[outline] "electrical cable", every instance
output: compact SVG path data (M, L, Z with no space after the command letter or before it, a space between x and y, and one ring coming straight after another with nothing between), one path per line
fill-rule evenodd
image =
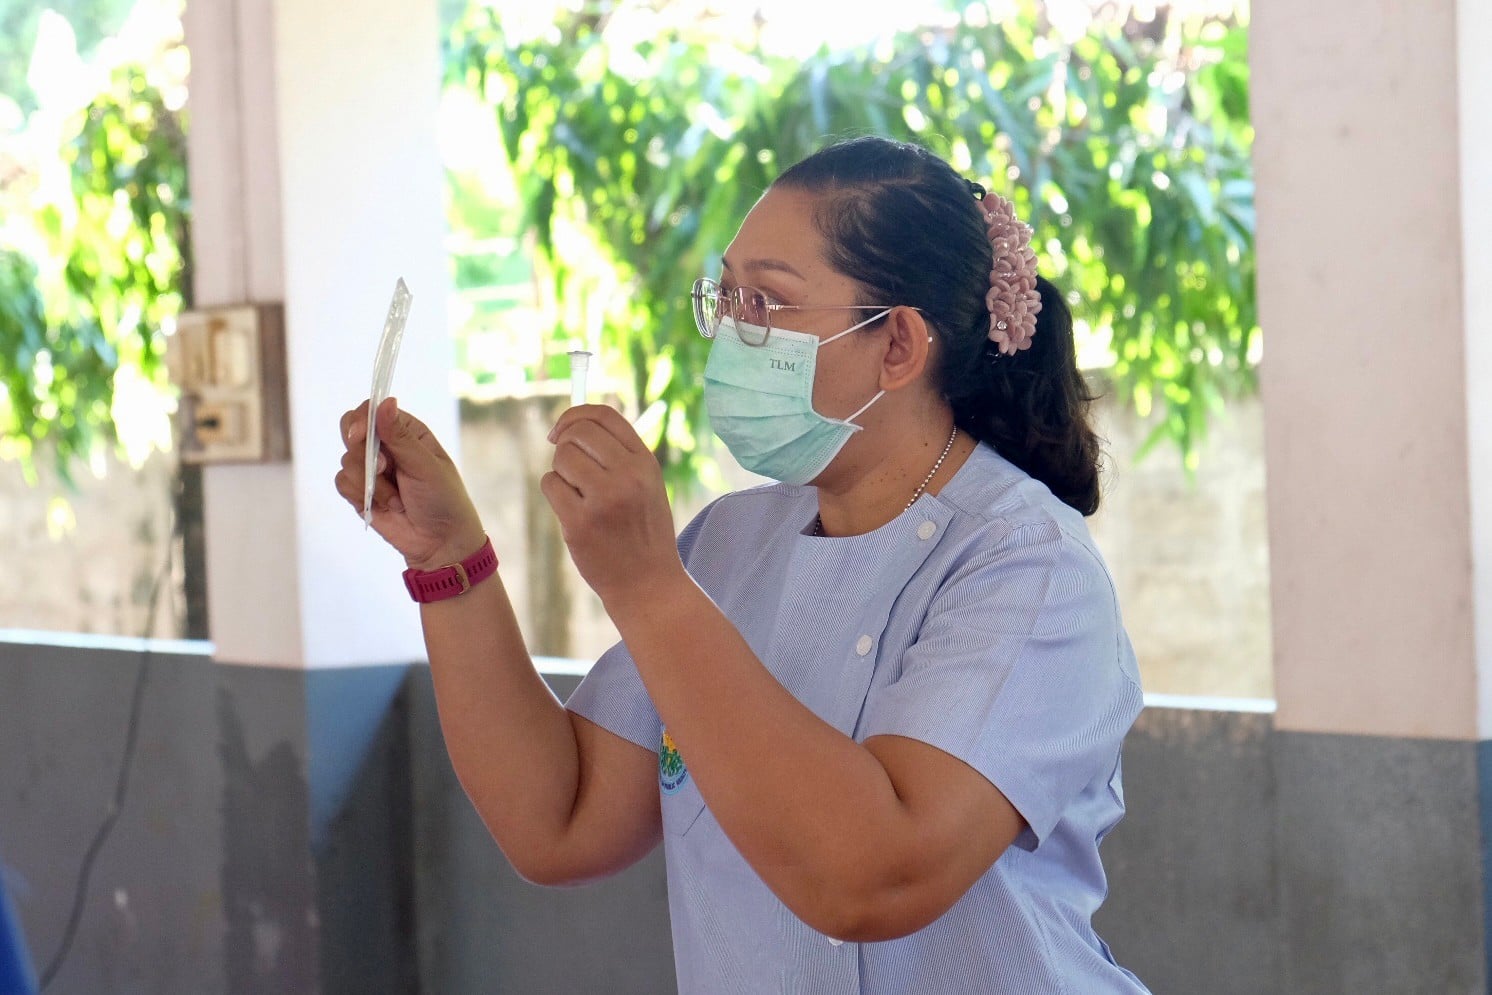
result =
M173 500L171 540L166 543L167 553L161 568L154 578L149 596L142 640L141 657L135 677L123 749L113 794L103 820L84 854L74 891L73 903L62 939L56 952L40 975L39 990L45 992L65 962L74 941L82 916L94 863L121 814L129 785L129 777L136 750L144 696L152 656L151 637L160 594L170 573L179 523L175 514Z

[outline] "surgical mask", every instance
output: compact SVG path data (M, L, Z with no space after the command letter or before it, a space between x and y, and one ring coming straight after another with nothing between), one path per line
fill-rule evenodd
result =
M741 466L753 472L788 484L806 484L824 471L860 426L852 422L885 394L883 389L846 419L829 419L812 408L817 350L889 314L890 308L829 338L772 328L769 335L760 326L744 325L748 331L767 338L759 347L743 342L735 318L723 317L714 338L704 372L704 397L713 430Z

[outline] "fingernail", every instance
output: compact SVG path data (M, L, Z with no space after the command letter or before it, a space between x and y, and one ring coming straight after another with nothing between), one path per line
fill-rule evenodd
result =
M388 502L388 508L395 513L401 513L405 510L402 501L398 495L392 495Z
M387 457L381 453L377 456L376 467L376 472L380 474L384 473L387 468Z
M556 441L556 437L558 426L556 426L547 434L547 440L552 444Z

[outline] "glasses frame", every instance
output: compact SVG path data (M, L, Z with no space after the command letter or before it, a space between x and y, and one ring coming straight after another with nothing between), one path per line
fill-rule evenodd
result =
M750 286L740 286L728 291L716 280L702 276L694 282L690 295L697 329L704 339L714 340L725 311L722 306L728 297L730 301L729 313L737 323L738 335L745 344L756 347L766 345L772 330L771 316L776 311L853 310L887 311L896 305L791 305L771 303L764 292ZM741 332L741 326L748 303L748 294L759 295L762 300L765 333L756 341ZM716 311L713 323L706 323L704 312L705 300L716 300Z

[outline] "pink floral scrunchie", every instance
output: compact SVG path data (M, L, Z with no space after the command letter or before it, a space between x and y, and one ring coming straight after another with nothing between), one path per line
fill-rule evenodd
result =
M989 338L1001 355L1011 355L1030 348L1030 340L1036 329L1036 316L1043 306L1036 285L1036 257L1030 244L1032 228L1016 218L1012 202L993 193L984 193L980 202L993 255L993 268L990 274L991 287L986 296L986 304L990 314Z

